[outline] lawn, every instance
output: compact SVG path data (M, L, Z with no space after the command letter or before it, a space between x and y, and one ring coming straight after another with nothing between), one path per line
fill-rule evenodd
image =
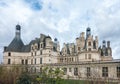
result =
M119 84L117 83L109 83L101 82L95 81L97 82L93 81L95 82L91 81L83 80L72 80L68 79L66 80L62 80L60 84Z

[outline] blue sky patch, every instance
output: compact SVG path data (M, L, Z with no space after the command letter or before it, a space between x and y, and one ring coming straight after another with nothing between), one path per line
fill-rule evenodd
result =
M2 7L7 6L7 4L1 1L0 2L0 6Z
M41 10L43 5L42 1L34 0L25 0L25 2L29 4L31 8L32 9L37 11Z

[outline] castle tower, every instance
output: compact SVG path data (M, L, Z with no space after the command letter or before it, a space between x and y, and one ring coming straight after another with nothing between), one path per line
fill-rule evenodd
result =
M15 36L11 43L9 45L5 50L7 51L20 52L21 52L22 48L24 45L21 39L21 27L18 23L16 26Z

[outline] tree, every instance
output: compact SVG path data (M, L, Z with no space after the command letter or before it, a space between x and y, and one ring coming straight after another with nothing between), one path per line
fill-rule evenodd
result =
M20 77L17 79L17 83L15 84L31 84L32 80L31 82L31 78L29 74L27 73L22 73Z
M5 66L0 66L0 84L15 84L16 83L16 79L20 76L21 73L20 68L19 66L15 66L13 65L9 67Z
M41 73L40 73L36 79L38 83L38 84L42 83L53 84L62 84L60 83L62 79L63 73L59 68L54 69L46 67L47 68L43 68Z

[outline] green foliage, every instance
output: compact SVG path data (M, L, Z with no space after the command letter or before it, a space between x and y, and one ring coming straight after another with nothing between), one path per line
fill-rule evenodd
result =
M60 78L63 76L63 72L58 68L54 69L50 68L50 70L47 66L45 69L44 67L41 73L40 73L36 79L37 80L39 84L42 83L55 84L61 84L62 79Z
M27 70L28 72L28 67L20 66L14 66L10 67L0 66L0 84L107 84L105 83L110 84L118 84L116 83L109 83L109 80L108 82L104 81L101 81L97 80L99 81L89 80L74 80L62 79L62 78L64 74L63 70L62 70L58 68L47 68L49 67L42 68L42 71L38 73L28 73Z
M17 79L17 83L15 84L31 84L32 80L31 82L31 78L30 75L26 73L22 73L20 77Z

